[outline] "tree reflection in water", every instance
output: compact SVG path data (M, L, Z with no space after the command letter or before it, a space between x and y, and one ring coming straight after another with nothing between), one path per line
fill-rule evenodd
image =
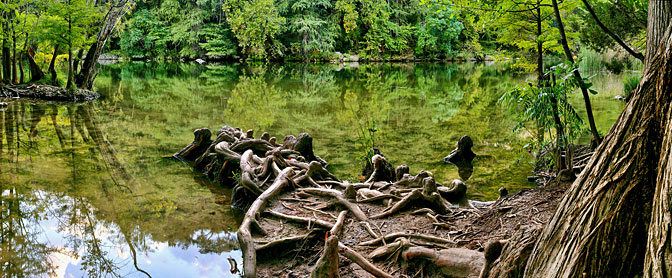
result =
M151 208L171 203L171 199L157 203L139 190L143 185L136 182L98 124L94 104L63 106L22 102L13 102L0 112L0 218L0 269L3 277L65 276L66 272L88 277L151 277L150 272L143 268L151 255L162 244L153 240L152 230L144 230L137 222L159 220L165 216L166 208L157 209L148 220L139 203ZM187 249L196 244L202 254L230 252L238 247L235 237L231 234L198 229L197 225L187 231L171 237L173 249Z

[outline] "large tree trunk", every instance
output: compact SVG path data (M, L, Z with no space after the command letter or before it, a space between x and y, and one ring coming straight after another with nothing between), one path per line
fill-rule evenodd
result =
M672 183L672 109L668 104L664 119L659 127L663 134L661 154L657 169L657 182L653 201L651 221L649 225L648 238L644 269L644 277L672 277ZM662 34L662 46L655 55L662 55L663 58L652 57L645 65L646 70L654 70L660 68L660 78L658 94L665 94L669 99L672 92L670 81L672 66L672 26L672 1L656 1L655 5L652 0L649 4L649 22L647 30L647 58L656 50L651 46L656 45Z
M669 22L672 13L658 15L649 25L665 26L668 30L660 41L649 40L649 48L653 44L658 46L655 54L647 53L647 68L640 84L623 112L593 156L584 171L568 190L553 218L545 228L527 264L525 277L632 277L643 272L650 277L670 277L670 192L672 172L669 161L672 138L670 103L672 99L672 26L660 25L658 21ZM670 5L659 0L651 0L649 6ZM650 232L648 244L645 235Z
M658 0L650 0L648 8L647 37L645 67L652 59L652 57L656 52L658 45L662 40L663 36L669 25L672 13L672 1Z
M90 89L93 87L93 82L97 74L97 68L96 70L97 61L107 41L123 15L125 15L132 6L135 1L133 0L118 0L110 6L108 12L103 20L103 25L97 36L96 40L90 47L83 64L81 71L76 78L76 83L79 88Z
M579 71L574 71L573 74L575 78L576 78L581 89L587 114L588 122L594 139L598 142L600 141L600 137L596 127L592 111L592 108L588 91L587 86L583 83L583 79ZM556 0L552 0L552 4L554 9L556 20L561 38L561 43L567 59L570 63L574 64L574 60L573 55L569 47L561 16L559 10L558 4Z

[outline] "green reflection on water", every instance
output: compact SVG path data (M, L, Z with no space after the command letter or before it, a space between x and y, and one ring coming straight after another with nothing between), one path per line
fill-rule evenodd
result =
M280 64L243 66L234 64L213 66L133 63L107 66L98 78L97 87L100 92L111 97L103 101L109 108L110 119L124 119L118 126L111 123L106 129L109 134L126 133L144 135L145 143L166 147L165 153L175 150L191 140L190 130L202 127L216 129L223 124L269 132L281 140L285 135L309 132L315 139L316 152L331 163L330 170L341 178L357 179L359 175L359 155L363 148L359 139L357 118L375 120L378 124L377 145L393 164L408 164L414 173L422 169L432 171L439 181L446 182L458 177L456 168L441 162L442 157L448 154L462 135L470 135L476 143L475 150L479 156L473 177L469 181L472 197L478 199L495 199L498 187L505 186L515 190L529 185L524 178L530 173L530 157L523 151L524 139L510 133L513 122L495 103L504 91L523 78L504 71L503 67L478 64L371 64L356 67L332 65ZM144 148L141 141L114 143L129 148Z
M531 185L525 179L532 171L531 157L523 148L528 137L512 133L514 118L495 104L504 91L529 77L509 73L502 66L478 64L408 64L320 65L311 64L223 65L126 63L103 66L95 85L104 98L93 103L78 105L33 104L26 102L13 102L0 115L3 143L0 147L0 183L2 187L3 230L22 220L27 227L36 227L45 219L63 218L63 230L79 229L84 236L66 246L69 251L84 243L95 244L94 222L113 227L119 244L132 246L151 257L149 240L183 248L196 245L203 253L222 254L236 247L235 241L215 241L193 236L199 231L218 233L235 231L237 221L228 206L230 190L212 184L183 164L164 158L191 142L193 129L207 127L216 130L223 125L266 131L280 140L286 135L308 132L314 137L315 152L330 163L329 170L342 179L359 179L361 146L357 119L373 119L377 122L376 145L394 165L408 164L413 174L423 169L433 172L439 182L446 183L459 176L456 168L441 161L454 147L460 136L472 136L476 155L473 175L467 182L471 199L494 200L501 185L513 192ZM36 266L33 270L4 270L16 273L45 273L50 265L30 263L41 261L54 250L39 237L39 229L35 228L3 243L2 262L13 261ZM601 94L593 97L598 127L606 132L622 109L622 104L612 99L619 87L610 85L621 80L621 76L599 75L593 80ZM33 248L25 253L4 252L7 242L21 241ZM93 272L104 273L107 253L95 252L89 255L98 267ZM581 112L581 98L573 98ZM41 192L51 197L40 197Z

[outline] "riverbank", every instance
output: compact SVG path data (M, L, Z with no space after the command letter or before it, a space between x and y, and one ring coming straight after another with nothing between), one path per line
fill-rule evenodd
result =
M68 89L56 86L32 84L20 84L18 85L4 85L0 86L0 98L28 98L44 100L61 101L86 101L98 99L100 95L90 90L78 89Z
M243 133L241 129L224 126L215 135L205 128L194 131L194 141L174 156L201 171L224 187L233 187L231 206L242 208L245 216L238 230L238 238L243 254L242 266L245 277L323 277L330 275L344 275L348 277L387 277L453 275L460 277L477 277L482 271L511 272L513 266L524 267L523 263L510 263L500 266L495 262L500 253L487 255L493 249L513 248L529 254L535 237L552 216L567 185L554 183L508 195L506 189L499 189L500 199L488 202L467 201L468 186L460 180L448 181L445 186L436 181L433 173L422 170L413 176L406 165L394 167L380 154L373 156L365 182L353 183L338 179L326 169L327 163L313 152L312 137L306 133L286 136L282 144L265 132L256 139L252 130ZM239 262L230 259L232 275L238 273ZM349 260L343 261L338 254Z

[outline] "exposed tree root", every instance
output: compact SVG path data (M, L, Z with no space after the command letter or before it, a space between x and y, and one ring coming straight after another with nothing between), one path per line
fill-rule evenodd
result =
M331 189L313 188L305 188L300 190L303 192L325 196L327 196L335 198L337 202L341 204L350 210L353 214L357 218L362 221L366 221L369 219L364 212L355 204L345 199L342 193L339 191Z
M238 239L242 249L244 262L243 265L244 275L249 278L256 277L256 250L250 229L257 221L257 215L262 211L269 199L277 195L283 187L288 185L287 179L292 177L294 174L293 168L285 168L278 176L273 184L257 198L248 210L238 230Z
M312 151L312 136L304 132L297 137L288 135L281 144L264 132L255 140L254 131L224 126L217 132L214 141L209 129L194 130L194 141L173 156L200 170L223 186L233 187L232 205L246 211L238 232L238 238L243 254L243 277L273 277L289 269L303 277L366 277L370 274L376 277L413 276L406 269L414 269L418 261L428 273L466 277L475 277L501 273L502 267L495 264L493 270L487 258L499 254L496 249L485 249L485 253L456 246L478 249L484 247L482 242L464 242L475 233L469 224L456 224L464 219L482 219L483 214L497 213L502 227L505 219L516 219L516 207L505 202L512 197L502 194L497 202L470 202L466 196L467 186L460 180L451 181L449 187L437 184L431 172L421 171L416 175L410 175L408 166L400 165L395 169L379 152L371 159L368 180L362 184L339 180L327 170L327 163ZM508 258L517 250L506 246L503 258ZM339 254L355 264L339 264ZM288 263L282 269L277 262L284 260ZM383 245L371 252L370 247ZM475 210L471 203L484 210ZM365 251L369 254L368 259L362 255Z

